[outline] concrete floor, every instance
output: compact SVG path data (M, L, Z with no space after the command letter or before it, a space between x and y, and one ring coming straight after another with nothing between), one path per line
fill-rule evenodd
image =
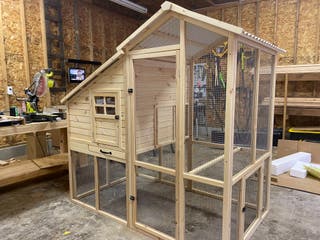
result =
M149 238L139 233L134 232L122 225L107 217L98 215L87 209L70 202L68 196L68 177L65 175L49 180L43 180L40 182L30 182L14 188L1 189L0 194L0 240L13 240L22 239L27 240L66 239L123 240L127 239L134 240L147 240ZM300 239L313 240L319 239L320 233L319 223L320 215L320 196L298 191L272 186L271 200L272 208L268 216L255 233L252 239L257 240L268 239L272 240L283 239Z

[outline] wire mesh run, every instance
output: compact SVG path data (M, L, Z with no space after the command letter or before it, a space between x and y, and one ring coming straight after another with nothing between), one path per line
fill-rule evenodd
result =
M222 193L222 189L220 189L207 185L199 183L194 183L195 185L193 191L185 191L185 239L207 239L218 240L222 239L222 211L223 207L221 195L218 194Z
M125 220L127 215L126 212L126 168L125 164L102 158L97 158L98 163L99 185L99 199L100 203L99 204L100 210L108 213Z
M162 178L167 180L167 182L160 181L158 180L159 172L152 171L141 168L137 169L136 185L137 193L137 222L146 226L153 228L170 236L173 237L175 236L176 221L175 218L175 188L174 177L162 173Z
M73 151L71 151L71 157L75 171L75 183L76 187L75 198L89 205L94 207L95 205L95 189L94 166L94 157L90 155L85 154Z

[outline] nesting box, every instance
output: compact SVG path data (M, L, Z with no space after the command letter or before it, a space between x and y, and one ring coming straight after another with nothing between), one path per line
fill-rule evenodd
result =
M162 239L248 239L267 214L270 206L270 163L271 159L276 55L283 50L266 41L251 34L240 28L188 10L166 1L160 10L117 47L117 52L83 82L70 92L61 102L67 103L68 110L70 159L69 163L71 196L72 200L102 214L111 216L133 228Z

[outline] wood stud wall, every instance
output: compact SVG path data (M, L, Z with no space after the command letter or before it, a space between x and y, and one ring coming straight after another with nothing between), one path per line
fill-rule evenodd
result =
M235 3L226 4L215 7L211 7L199 10L199 12L214 18L243 27L247 31L257 35L262 38L267 40L287 50L286 54L280 55L279 60L279 65L302 64L320 64L320 0L246 0Z

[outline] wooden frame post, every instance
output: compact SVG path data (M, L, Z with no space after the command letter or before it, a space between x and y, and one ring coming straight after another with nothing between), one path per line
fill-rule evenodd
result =
M127 118L125 119L130 119L130 121L127 120L127 146L128 150L126 152L126 161L127 159L126 168L126 172L128 181L127 186L126 194L127 200L127 225L131 228L133 228L136 221L136 199L135 201L136 193L136 184L135 169L134 164L136 157L135 130L135 93L133 89L133 93L127 93ZM126 64L127 74L127 89L130 88L134 89L134 75L133 60L127 52Z
M193 67L194 61L192 58L189 63L190 69L189 83L188 94L188 104L189 102L188 109L188 133L189 137L188 142L188 147L187 152L188 150L187 161L187 171L189 172L191 171L193 167L193 162L192 164L193 158L193 90L194 92L193 85ZM191 191L192 189L192 185L193 185L191 180L187 181L187 190Z
M282 139L285 139L286 131L287 112L287 103L288 87L288 73L285 74L285 79L284 94L283 111L283 126Z
M222 235L222 239L229 240L231 235L231 215L232 193L232 186L233 164L233 153L234 131L234 124L235 102L236 87L237 65L237 41L234 35L230 33L228 39L228 44L229 48L228 51L227 74L227 79L228 79L226 91L226 101L225 132L224 167L224 183L223 200Z
M266 202L266 210L267 212L270 208L270 198L271 178L271 165L272 157L273 137L274 114L274 106L275 94L276 74L276 70L275 68L277 64L277 57L274 55L272 55L272 68L271 66L272 71L271 78L272 78L271 82L270 91L271 94L270 99L269 120L269 126L268 133L269 131L268 140L268 149L271 155L266 161L266 168L267 166L266 173L266 184L267 188L266 195L267 193Z
M176 200L177 198L176 207L176 218L177 222L176 233L176 240L184 240L185 222L185 199L184 176L184 170L185 148L185 95L186 73L186 24L184 20L180 20L180 51L178 51L177 62L177 75L176 96L176 133Z
M256 160L256 156L257 136L258 115L259 99L259 91L260 71L260 49L257 49L256 58L255 78L253 91L254 89L253 99L252 116L252 120L251 127L252 125L251 132L251 163L254 164Z

